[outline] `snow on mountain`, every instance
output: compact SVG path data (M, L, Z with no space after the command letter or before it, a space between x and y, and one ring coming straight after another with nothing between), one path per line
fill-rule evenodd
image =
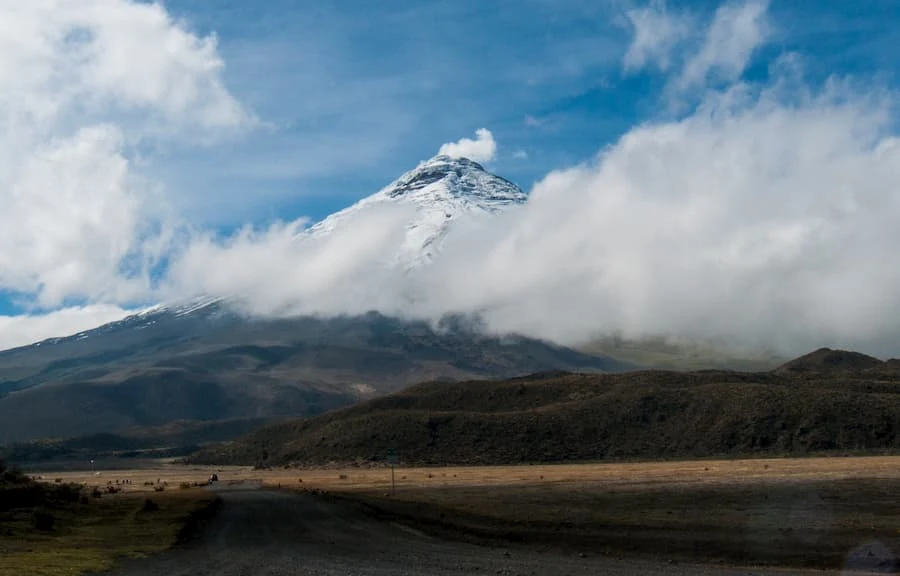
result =
M405 239L396 257L396 262L409 269L431 261L455 223L461 219L496 214L514 205L523 204L528 197L521 189L511 182L488 172L480 164L468 159L439 155L420 164L378 192L347 208L333 214L308 229L306 233L313 237L330 234L348 220L372 208L389 203L402 203L415 207L415 216L406 226Z

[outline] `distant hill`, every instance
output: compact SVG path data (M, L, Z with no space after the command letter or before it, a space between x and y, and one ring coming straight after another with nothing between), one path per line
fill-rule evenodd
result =
M857 372L869 370L892 370L897 361L883 362L879 359L856 352L823 348L815 351L785 363L777 368L776 372L786 374L814 373Z
M853 374L824 361L822 371L796 376L785 370L755 373L718 371L684 372L648 371L603 375L557 374L511 379L500 382L478 381L422 384L392 395L315 417L268 426L236 442L209 447L190 457L189 462L279 465L291 463L320 465L330 462L383 462L391 449L396 449L401 460L410 464L499 464L628 458L668 458L888 450L900 450L900 374L887 363L853 363L870 367Z

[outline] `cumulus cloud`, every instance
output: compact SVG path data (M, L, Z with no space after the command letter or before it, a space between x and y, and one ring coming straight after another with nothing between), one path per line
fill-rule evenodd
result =
M70 336L106 323L117 321L127 316L130 312L117 306L100 304L81 307L71 307L58 310L47 314L35 315L0 316L0 350L21 346L55 337Z
M115 318L123 310L116 305L152 298L152 273L170 252L179 224L165 205L163 194L139 168L141 155L175 141L207 144L224 135L252 126L255 120L229 93L222 80L223 65L214 36L200 37L170 17L162 5L124 0L34 0L26 2L0 0L0 269L0 293L12 293L30 314L0 318L1 347L72 331ZM93 302L97 305L57 310L71 301Z
M204 142L253 124L253 119L227 91L222 80L223 62L217 53L215 37L199 37L171 18L161 5L122 0L37 0L26 2L0 0L0 207L0 290L21 294L34 309L53 309L72 300L117 303L148 296L151 270L166 251L176 223L166 209L158 189L136 168L138 155L175 139Z
M456 142L443 144L439 150L439 154L457 158L464 157L477 162L487 162L493 159L497 150L497 146L492 134L487 128L476 129L476 137L474 140L470 138L463 138Z
M667 71L671 63L673 50L690 32L690 20L688 15L670 13L664 0L655 0L645 7L628 10L625 15L633 32L633 39L624 57L623 66L627 72L634 72L653 65L661 71Z

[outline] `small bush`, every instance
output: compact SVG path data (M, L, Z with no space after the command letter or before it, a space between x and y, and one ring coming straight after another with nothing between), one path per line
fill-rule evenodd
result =
M66 503L74 503L80 500L81 495L81 486L74 484L62 484L64 485L55 486L49 494L51 500Z
M101 498L102 496L102 492L98 489L100 488L95 487L91 492L91 496L94 498Z
M141 509L142 512L151 512L159 510L159 506L153 499L147 498L144 503Z
M36 529L43 532L47 532L52 531L55 523L55 519L53 515L46 511L42 510L36 510L33 514L33 523Z
M339 477L340 480L345 480L347 479L347 475L345 474L340 474Z
M193 485L189 482L181 482L179 486L181 490L182 489L190 489L192 486Z
M162 492L165 490L165 486L160 485L158 486L154 486L154 491L157 492Z

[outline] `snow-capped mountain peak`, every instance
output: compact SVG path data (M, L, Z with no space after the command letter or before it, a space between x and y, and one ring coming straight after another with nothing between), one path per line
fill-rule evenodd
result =
M433 259L447 235L459 219L499 213L513 205L523 204L528 197L517 185L485 170L483 166L469 159L438 155L420 164L378 192L341 211L334 213L310 228L307 233L313 236L330 234L347 220L371 208L388 203L402 203L413 207L416 215L407 223L405 240L395 259L396 263L410 269Z

